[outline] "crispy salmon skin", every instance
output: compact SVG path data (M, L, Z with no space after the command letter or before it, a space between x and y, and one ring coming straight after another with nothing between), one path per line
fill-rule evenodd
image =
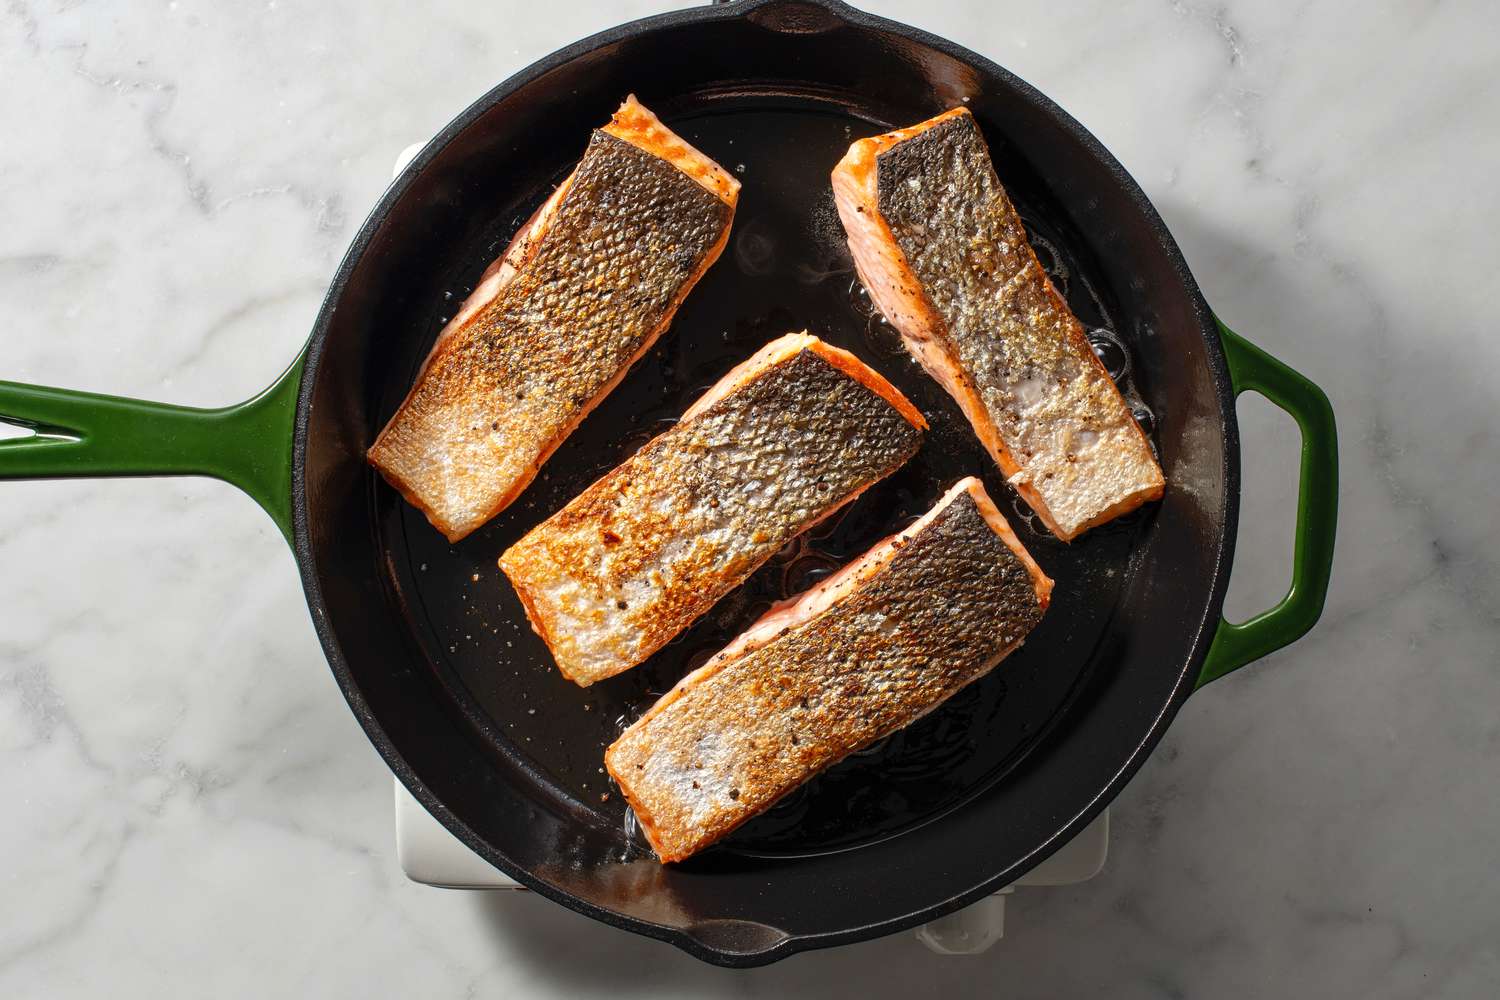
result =
M714 843L825 768L932 711L961 688L984 675L1021 643L1047 609L1053 584L1029 556L976 479L962 479L913 525L880 543L822 584L777 608L661 698L606 751L606 767L623 792L662 862L679 861Z
M995 173L986 144L970 112L959 107L914 126L855 142L833 172L835 200L860 279L915 358L953 397L1004 474L1051 531L1065 541L1163 495L1165 478L1129 407L1094 354L1083 329L1046 276L1028 242L1025 229Z
M661 335L684 297L721 252L727 240L739 190L736 179L679 138L631 96L604 128L594 131L580 164L519 232L440 335L411 391L368 451L368 460L452 542L464 537L508 506L532 480L543 463Z
M638 664L692 623L786 543L904 463L917 450L926 421L896 389L852 355L807 334L790 334L769 344L710 389L674 427L654 439L507 550L499 563L565 677L585 687Z

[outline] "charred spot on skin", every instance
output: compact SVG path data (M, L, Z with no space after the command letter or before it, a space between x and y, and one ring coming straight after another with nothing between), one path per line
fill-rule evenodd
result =
M735 788L730 790L728 794L730 799L737 801L740 797L740 793L739 789Z
M606 545L618 545L622 540L621 536L611 530L607 529L602 532L602 539Z

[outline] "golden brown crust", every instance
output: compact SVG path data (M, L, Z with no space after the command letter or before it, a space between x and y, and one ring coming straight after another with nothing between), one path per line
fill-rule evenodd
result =
M606 751L606 765L628 801L662 861L679 861L727 835L798 785L857 750L916 720L989 670L1019 644L1044 613L1052 583L1036 567L974 478L958 482L920 522L857 559L841 579L831 580L798 599L791 615L752 644L737 641L669 691Z
M564 675L583 686L633 667L684 629L785 543L901 465L920 444L920 416L900 394L894 404L873 386L889 385L850 356L828 354L816 339L800 333L772 343L757 356L766 362L725 376L728 392L709 391L713 400L652 441L507 550L499 561Z
M880 373L861 362L852 352L818 340L809 348L842 373L860 382L887 402L914 426L925 430L928 425L926 419L914 405Z
M581 164L495 263L438 340L410 392L368 452L371 463L451 541L462 538L510 504L529 484L544 462L666 329L681 301L725 247L739 184L673 134L632 98L605 129L595 133Z
M915 406L881 374L861 361L850 351L831 345L808 333L804 332L784 336L768 344L728 373L689 406L680 419L689 421L735 389L757 377L769 367L784 361L800 351L811 351L845 374L861 383L884 399L914 426L926 430L928 425L925 418Z
M955 399L994 460L1051 531L1064 541L1162 494L1165 482L1147 441L1089 344L1082 328L1039 265L1019 219L993 171L984 142L966 109L957 108L917 125L855 142L833 173L836 200L862 282L915 357Z
M741 184L735 177L673 132L631 94L602 130L672 163L677 169L688 175L731 207L736 205Z

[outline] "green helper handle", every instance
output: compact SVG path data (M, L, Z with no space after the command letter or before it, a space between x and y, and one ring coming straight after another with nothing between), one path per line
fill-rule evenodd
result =
M1337 434L1332 407L1324 392L1308 379L1218 323L1235 395L1254 390L1291 415L1297 421L1302 437L1299 492L1294 545L1294 563L1291 585L1283 599L1273 608L1237 625L1221 619L1196 684L1198 688L1295 641L1311 629L1322 612L1330 579L1337 522L1338 484Z
M241 404L221 408L203 409L0 381L0 422L33 429L33 435L0 440L0 480L84 477L125 477L171 475L198 475L218 478L243 490L269 514L290 544L292 537L291 490L293 424L303 365L301 356L269 388Z

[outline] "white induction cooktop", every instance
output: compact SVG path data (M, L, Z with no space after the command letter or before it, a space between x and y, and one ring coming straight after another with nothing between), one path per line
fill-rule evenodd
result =
M1074 839L1012 885L960 911L918 928L915 936L930 949L941 954L974 954L986 950L1004 935L1005 897L1019 887L1029 888L1068 885L1090 880L1101 871L1106 861L1109 835L1109 815L1107 809ZM440 888L471 890L519 890L517 896L529 896L522 886L495 868L452 835L417 802L399 781L395 781L395 821L397 852L403 871L413 881ZM535 905L529 900L517 899L515 905Z

